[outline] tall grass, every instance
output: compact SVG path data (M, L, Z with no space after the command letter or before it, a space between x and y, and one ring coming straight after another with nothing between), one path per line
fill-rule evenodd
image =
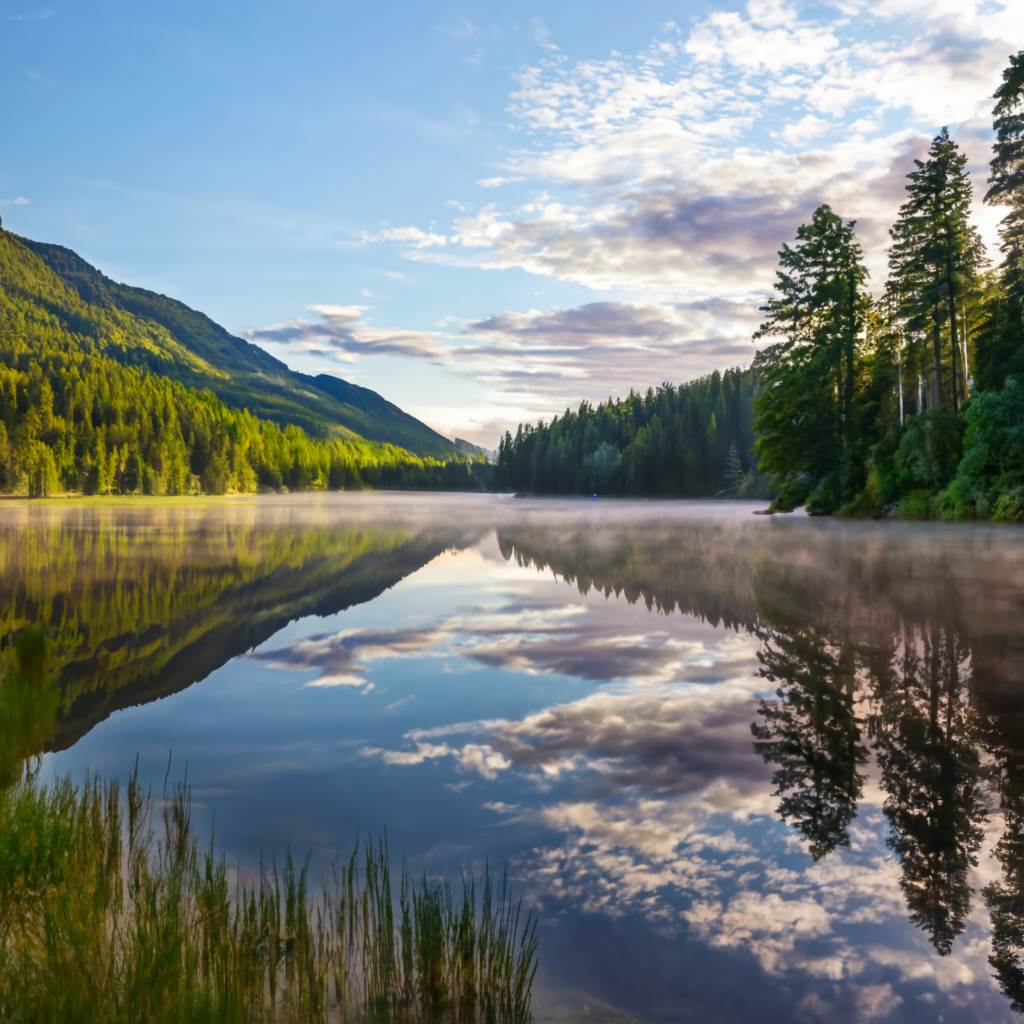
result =
M154 815L153 802L134 776L125 787L92 779L77 787L66 779L44 785L30 775L0 794L0 1020L7 1022L239 1022L375 1021L390 1022L522 1022L530 1019L531 990L537 961L536 921L511 894L507 877L464 878L456 885L403 871L393 880L387 843L369 842L338 863L326 884L312 891L306 865L287 857L282 864L264 865L251 882L240 882L212 846L200 848L192 824L188 787L174 787Z

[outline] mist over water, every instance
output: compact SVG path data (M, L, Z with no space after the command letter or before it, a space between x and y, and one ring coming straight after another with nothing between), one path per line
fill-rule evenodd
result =
M297 496L201 503L0 506L0 643L33 626L46 631L46 666L31 690L6 696L13 713L0 728L0 782L41 756L41 773L127 777L138 754L142 776L159 791L166 771L190 778L199 821L245 872L284 850L311 851L314 874L364 834L387 832L393 849L414 867L448 875L505 861L542 920L539 1019L1013 1021L1024 1006L1024 717L1024 530L986 526L847 522L753 515L757 504L526 500L479 496Z

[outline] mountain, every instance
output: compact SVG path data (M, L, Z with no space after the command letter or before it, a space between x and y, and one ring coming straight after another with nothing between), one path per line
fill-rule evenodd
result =
M367 439L341 423L326 423L317 437L282 415L280 420L254 415L247 407L260 374L231 375L224 352L212 345L189 347L159 321L130 311L101 292L88 292L101 301L91 302L18 237L0 229L0 492L38 497L61 493L167 495L371 487L460 489L484 486L491 469L483 460L451 452L440 457L420 455L393 443ZM371 413L382 431L389 421L408 428L401 413L374 395ZM256 396L272 405L282 396L302 414L301 393L284 387L288 379L277 374L281 390ZM307 411L344 406L325 392L310 388L307 393L322 396ZM208 327L208 341L224 343L229 357L237 340ZM176 305L173 312L195 323L198 314ZM107 282L86 277L84 282L110 288ZM229 404L215 392L234 398L238 405Z
M12 235L34 253L87 303L112 311L121 311L163 328L169 338L154 336L161 358L158 372L192 387L207 388L229 406L246 409L261 418L299 426L314 437L358 435L369 440L392 443L419 455L445 456L463 452L460 447L375 392L327 374L312 376L294 371L262 349L229 332L202 313L173 298L112 280L68 248Z
M487 449L467 440L457 437L453 439L454 447L459 454L470 456L486 456L489 460L493 460L495 453L492 449Z

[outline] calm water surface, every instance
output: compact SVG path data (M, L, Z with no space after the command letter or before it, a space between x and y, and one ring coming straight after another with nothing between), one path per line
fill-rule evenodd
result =
M528 501L504 498L381 496L259 498L218 503L84 507L0 505L0 643L32 624L47 629L53 682L16 722L0 723L0 780L41 753L41 772L127 776L138 754L142 773L159 790L166 771L191 779L198 821L245 871L284 848L311 851L316 872L363 834L383 832L414 868L447 874L505 861L542 919L538 1019L605 1021L1015 1021L1024 999L1024 530L753 517L754 505Z

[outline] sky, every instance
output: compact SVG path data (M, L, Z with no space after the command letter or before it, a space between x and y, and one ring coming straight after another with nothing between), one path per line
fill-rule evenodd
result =
M947 124L969 155L976 182L978 225L994 253L999 210L980 204L991 143L991 97L1009 55L1024 45L1024 4L1016 0L687 0L561 0L557 3L450 2L136 3L99 0L89 4L0 1L0 216L11 231L71 247L111 277L178 297L298 369L332 373L376 390L441 431L493 447L502 431L579 404L751 362L759 306L771 288L778 249L822 201L856 222L876 289L884 279L887 230L899 206L907 174L939 128Z

